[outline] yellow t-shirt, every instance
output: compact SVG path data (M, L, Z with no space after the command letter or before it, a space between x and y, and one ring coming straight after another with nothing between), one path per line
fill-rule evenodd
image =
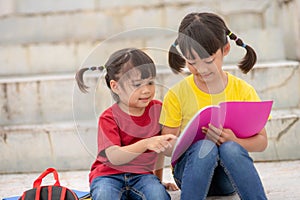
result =
M180 131L182 131L192 117L201 109L206 106L219 104L220 102L229 101L260 101L260 99L256 92L254 88L243 80L227 72L228 78L228 83L223 92L216 94L209 94L202 91L195 85L193 75L190 75L178 83L169 90L166 94L164 98L163 103L161 114L159 122L163 125L169 127L180 127Z

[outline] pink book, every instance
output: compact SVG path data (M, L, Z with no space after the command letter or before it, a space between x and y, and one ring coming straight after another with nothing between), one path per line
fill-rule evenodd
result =
M228 102L223 102L216 106L209 106L205 107L198 111L185 127L177 141L175 148L173 152L171 162L174 167L179 157L187 150L189 146L196 142L205 138L205 134L202 131L202 127L208 127L209 123L217 127L221 127L231 129L235 134L239 138L245 138L250 137L256 134L263 129L270 115L271 110L273 101L250 102L234 101Z

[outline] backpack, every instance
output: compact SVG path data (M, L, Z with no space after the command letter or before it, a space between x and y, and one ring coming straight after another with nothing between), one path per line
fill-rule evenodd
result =
M18 199L21 200L79 200L79 199L75 193L71 190L63 186L61 186L59 180L57 171L53 168L48 168L35 180L33 184L33 188L24 192L22 196ZM54 179L57 181L52 185L41 186L42 180L42 179L50 173L53 173Z

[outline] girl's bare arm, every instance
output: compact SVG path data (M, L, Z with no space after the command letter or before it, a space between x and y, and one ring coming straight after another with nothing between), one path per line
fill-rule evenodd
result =
M178 137L180 132L180 128L178 127L173 128L171 127L166 127L165 125L162 129L162 135L173 135L177 137ZM169 156L171 156L174 149L174 148L176 141L175 139L174 139L170 141L171 147L170 147L163 152L165 156L171 157Z
M147 150L151 150L156 152L157 153L163 152L171 145L169 141L174 139L177 138L173 135L169 134L167 135L155 136L153 137L144 139L137 142L133 144L125 146L118 146L116 145L108 147L105 151L105 153L109 161L114 165L120 165L125 164L131 161L138 156Z

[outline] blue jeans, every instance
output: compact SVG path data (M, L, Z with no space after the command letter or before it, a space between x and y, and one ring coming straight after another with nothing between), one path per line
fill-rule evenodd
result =
M181 189L181 200L206 199L207 196L221 196L230 195L236 192L242 200L260 200L267 199L264 190L262 183L251 158L248 153L243 147L236 143L231 141L224 143L219 147L209 140L200 140L191 146L181 157L174 167L174 180Z
M157 176L150 174L140 174L124 173L120 174L105 176L101 176L94 179L91 184L91 195L93 200L159 200L171 200L170 196L166 189L161 183Z

